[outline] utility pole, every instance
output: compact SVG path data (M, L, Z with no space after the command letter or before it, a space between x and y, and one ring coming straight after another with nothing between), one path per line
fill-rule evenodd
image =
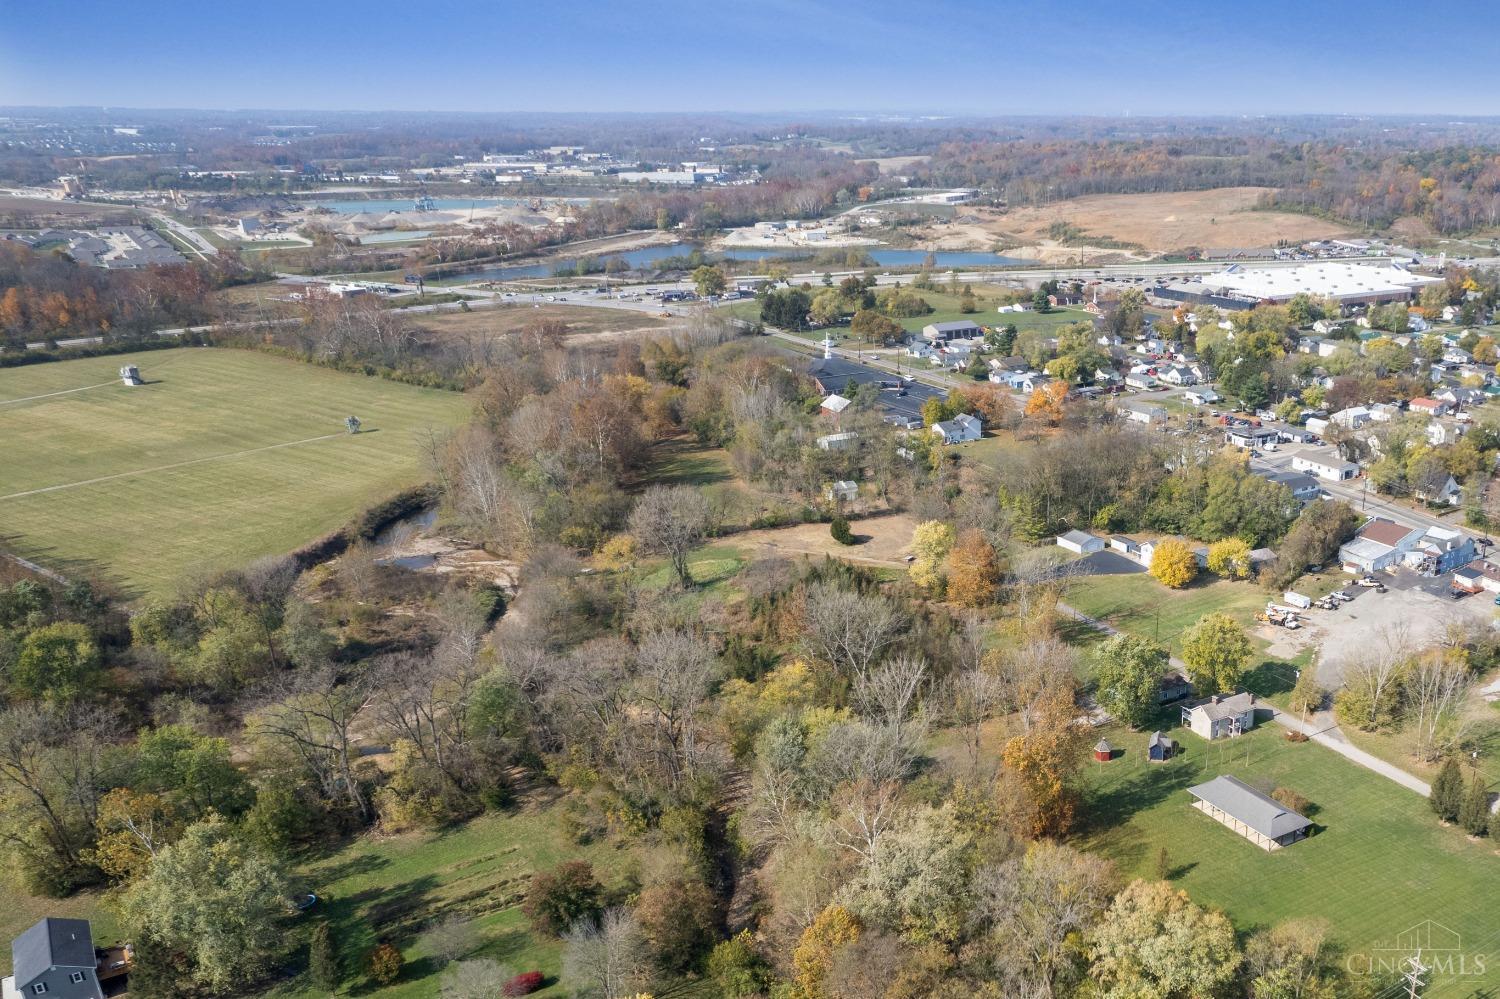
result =
M1422 964L1420 958L1420 949L1416 954L1404 961L1408 970L1402 976L1405 981L1408 999L1420 999L1420 990L1425 988L1427 984L1420 978L1431 969Z

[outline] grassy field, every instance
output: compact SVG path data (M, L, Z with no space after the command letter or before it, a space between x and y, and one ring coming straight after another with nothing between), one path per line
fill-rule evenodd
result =
M0 541L12 550L65 573L96 574L117 583L131 597L171 590L194 571L239 565L256 557L288 551L341 525L362 509L424 478L419 442L428 429L442 430L463 421L467 406L462 396L334 371L248 351L187 348L0 370L0 439L6 446L0 467ZM129 360L139 364L148 385L132 388L121 386L116 371ZM343 419L352 413L364 421L361 434L344 433Z
M516 904L532 874L574 858L589 861L608 890L622 887L626 855L604 842L580 846L562 833L557 807L529 807L515 813L485 815L466 824L436 833L411 833L383 839L366 838L303 870L307 886L324 900L316 911L329 921L346 970L343 994L409 999L438 995L442 971L421 940L425 929L454 915L474 922L479 943L470 957L492 958L515 972L541 970L550 984L535 996L560 996L561 941L534 936ZM402 977L390 987L378 988L364 976L364 956L383 938L400 947L407 961ZM323 995L303 977L265 994L276 999L308 999Z
M1166 847L1173 881L1200 903L1222 908L1243 934L1294 916L1325 916L1347 955L1364 955L1391 941L1401 932L1429 918L1463 934L1464 952L1485 954L1488 971L1483 977L1463 981L1438 973L1426 997L1493 996L1500 979L1500 923L1492 901L1500 890L1500 871L1492 841L1470 842L1459 830L1439 826L1422 798L1316 745L1287 743L1276 726L1268 725L1241 738L1210 744L1182 730L1171 733L1185 745L1186 754L1163 765L1143 762L1145 734L1111 730L1106 734L1126 752L1108 764L1089 764L1086 814L1094 826L1079 845L1113 858L1125 875L1154 878L1159 850ZM1311 800L1315 836L1270 854L1191 808L1186 788L1227 772L1263 790L1288 786Z
M1212 611L1223 612L1247 627L1253 626L1255 613L1263 609L1267 599L1266 593L1252 583L1218 580L1211 576L1200 575L1198 581L1181 590L1170 590L1146 572L1082 577L1071 583L1064 598L1069 605L1088 616L1102 620L1120 630L1150 638L1170 647L1173 654L1181 654L1180 635L1203 615Z

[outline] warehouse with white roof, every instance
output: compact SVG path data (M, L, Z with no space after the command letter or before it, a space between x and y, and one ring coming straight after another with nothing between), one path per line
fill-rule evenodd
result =
M1324 261L1293 266L1275 268L1234 265L1197 279L1153 288L1153 296L1174 301L1211 303L1228 309L1247 309L1261 303L1282 304L1301 294L1338 301L1342 306L1371 305L1412 300L1424 287L1443 282L1444 278L1420 275L1394 264L1379 265L1341 261Z

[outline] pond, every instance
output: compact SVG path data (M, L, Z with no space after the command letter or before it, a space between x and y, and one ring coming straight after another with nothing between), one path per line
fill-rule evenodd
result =
M1032 261L975 251L938 251L930 253L919 249L898 249L874 247L850 247L865 252L877 267L920 266L931 256L937 269L1016 266L1028 264ZM542 263L498 266L466 273L461 277L473 281L487 281L551 277L561 269L577 263L571 259L557 259ZM651 266L671 257L687 256L700 247L690 243L674 243L594 256L596 260L620 259L633 269ZM782 258L799 258L810 267L810 259L815 250L796 248L733 248L706 253L711 260L761 261ZM830 270L848 270L842 266L831 266Z

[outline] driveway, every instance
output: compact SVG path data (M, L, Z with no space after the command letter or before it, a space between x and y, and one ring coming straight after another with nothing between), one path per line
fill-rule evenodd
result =
M1145 567L1138 562L1118 552L1106 549L1102 551L1092 553L1076 560L1072 565L1072 572L1082 575L1115 575L1145 572Z

